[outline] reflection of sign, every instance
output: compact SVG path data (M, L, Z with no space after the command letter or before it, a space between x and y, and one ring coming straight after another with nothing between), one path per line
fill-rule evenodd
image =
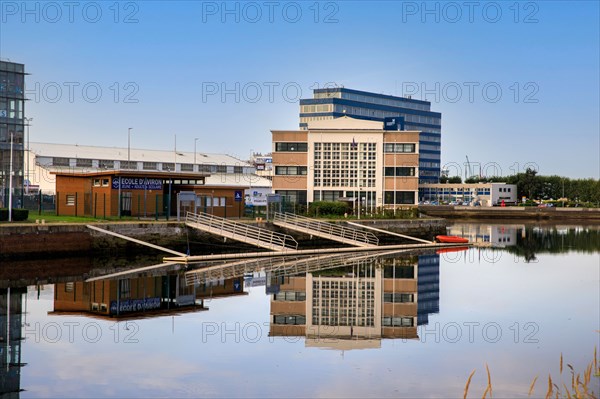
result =
M265 163L272 163L272 159L270 158L266 158L265 161Z
M114 177L112 183L112 189L119 189L119 182L121 182L121 189L146 190L162 190L162 179L143 178L121 177L122 178Z
M176 300L177 300L177 305L180 306L192 305L195 304L195 297L192 293L192 295L179 295Z
M238 292L241 291L241 283L240 279L235 279L233 282L233 284L234 292Z
M243 192L240 190L236 190L234 194L234 198L235 202L241 202L243 197Z
M257 164L256 167L257 170L265 170L265 165L263 164Z
M124 300L120 301L119 306L119 310L117 313L117 301L111 301L110 310L111 314L123 313L132 312L137 312L147 310L156 309L160 308L161 303L159 297L153 297L155 298L136 299Z
M8 116L7 110L0 110L0 117L7 118Z

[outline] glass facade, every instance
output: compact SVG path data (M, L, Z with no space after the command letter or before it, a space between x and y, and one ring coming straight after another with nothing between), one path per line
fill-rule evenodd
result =
M360 91L337 87L339 88L315 89L313 99L300 99L300 129L306 129L310 121L333 119L338 117L347 116L360 119L383 121L385 117L394 117L399 116L405 118L405 130L415 130L421 132L419 144L419 183L439 183L440 172L441 146L441 113L431 111L431 102Z
M0 185L1 189L0 196L0 207L7 207L10 183L11 140L12 144L12 162L13 178L12 182L13 208L21 207L24 183L25 112L25 72L23 64L0 61Z

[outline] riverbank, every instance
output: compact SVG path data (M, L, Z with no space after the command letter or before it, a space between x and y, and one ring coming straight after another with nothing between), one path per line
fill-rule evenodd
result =
M420 205L418 210L422 213L432 217L455 219L484 219L527 220L537 221L538 220L574 220L581 221L600 222L600 208L557 208L553 207L549 208L519 207L481 207L459 206L432 206Z
M95 254L104 255L117 255L143 253L154 251L140 245L88 229L85 224L51 223L53 224L4 224L0 226L0 259L33 259ZM181 222L150 222L128 221L130 222L92 223L100 228L145 241L184 253L205 254L259 251L256 247L189 228ZM443 219L414 219L404 220L400 219L388 220L381 219L356 221L375 227L430 240L437 234L445 234L448 222ZM282 229L267 222L248 221L248 224L267 229L292 235L299 242L299 248L317 248L343 245L338 243L299 233ZM377 234L380 239L380 244L398 243L398 238L390 235ZM344 221L332 221L337 224Z

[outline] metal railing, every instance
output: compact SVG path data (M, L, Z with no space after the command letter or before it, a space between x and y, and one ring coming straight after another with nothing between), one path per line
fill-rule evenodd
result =
M292 236L253 226L248 224L231 221L223 218L208 214L187 212L185 221L186 225L211 233L219 235L239 241L252 244L261 247L277 251L286 250L296 250L298 246L297 242Z
M273 224L294 229L294 226L303 232L324 238L359 246L377 246L379 242L378 238L372 233L353 228L342 226L332 223L319 221L309 218L288 213L275 213L273 221Z

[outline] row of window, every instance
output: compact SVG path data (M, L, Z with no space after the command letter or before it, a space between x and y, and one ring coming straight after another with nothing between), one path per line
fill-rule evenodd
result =
M275 171L275 175L307 175L307 167L305 166L276 166Z
M384 293L384 297L383 299L385 303L414 303L414 294L410 293Z
M415 168L413 167L385 167L384 170L384 176L389 177L404 177L415 176Z
M405 143L385 143L384 146L384 152L387 153L415 153L416 151L416 146L415 144Z
M142 162L142 170L149 170L175 171L175 163L171 163L165 162L161 163L155 162ZM217 173L228 173L228 165L204 164L198 164L198 172ZM52 166L69 167L70 165L70 159L65 157L52 157ZM137 170L140 162L134 161L120 161L120 168L128 170ZM75 165L78 167L93 167L93 159L75 158ZM104 169L115 169L115 160L98 160L98 167ZM194 172L194 164L182 163L179 168L183 172ZM243 173L243 166L233 166L233 173L239 174Z
M415 191L385 191L384 196L384 204L415 204Z
M308 144L305 142L277 142L275 148L276 152L307 152L308 150Z
M278 292L280 293L275 294L274 299L276 301L305 301L306 299L306 294L305 292L283 291Z
M332 112L333 108L333 104L320 104L316 105L301 105L300 108L300 113L315 113Z
M352 317L321 317L317 314L315 314L312 321L314 325L350 326L374 326L374 322L373 317L362 317L358 318ZM382 325L385 327L414 327L414 317L393 316L395 317L382 317ZM306 317L302 315L274 315L273 320L273 324L280 325L306 325Z
M357 159L353 151L364 151L363 159L370 156L375 160L376 152L376 143L314 143L315 159L321 158L321 150L325 159ZM308 152L308 143L304 142L275 142L275 150L278 152ZM416 144L412 143L384 143L384 153L416 153ZM440 146L424 144L425 148L433 150L439 150Z
M355 187L359 188L366 187L376 187L376 183L375 179L355 179L333 178L315 178L313 181L313 185L316 187Z
M94 179L93 182L93 186L96 187L108 187L109 185L109 179L107 178L103 178L101 179Z

